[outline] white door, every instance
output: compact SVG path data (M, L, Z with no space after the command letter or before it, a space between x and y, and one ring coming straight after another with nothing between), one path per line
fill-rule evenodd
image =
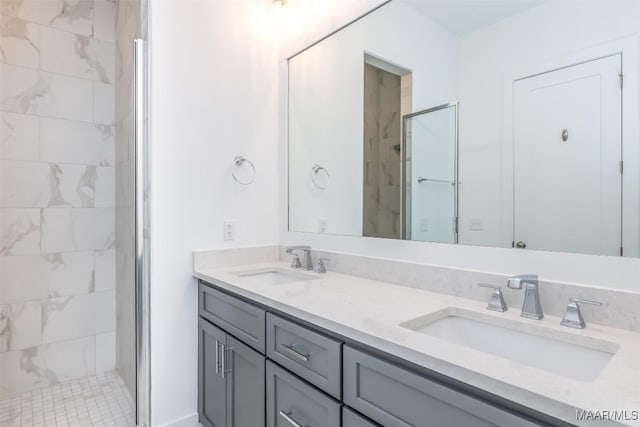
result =
M615 55L520 80L514 83L514 243L522 242L530 249L605 255L619 255L621 250L622 196L622 181L620 163L622 156L622 121L621 110L622 92L620 83L621 55Z

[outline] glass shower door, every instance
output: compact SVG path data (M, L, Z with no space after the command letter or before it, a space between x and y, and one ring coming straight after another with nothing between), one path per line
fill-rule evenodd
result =
M457 243L458 193L457 163L458 125L457 104L448 104L408 115L404 117L404 173L405 237L410 240L443 243Z

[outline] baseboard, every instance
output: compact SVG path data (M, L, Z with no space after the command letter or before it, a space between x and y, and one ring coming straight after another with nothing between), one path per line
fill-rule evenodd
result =
M198 419L198 414L194 413L185 417L180 418L165 424L161 427L202 427Z

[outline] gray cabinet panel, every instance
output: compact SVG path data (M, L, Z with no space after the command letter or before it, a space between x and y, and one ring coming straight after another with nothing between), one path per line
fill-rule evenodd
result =
M325 427L335 427L340 426L340 404L321 392L268 360L266 369L267 377L267 427L292 427L297 423L302 426Z
M386 427L436 427L451 426L480 427L499 426L512 427L537 425L499 408L449 388L443 385L345 345L343 356L344 384L344 403Z
M252 305L200 283L199 308L199 315L209 320L263 354L265 351L265 311L258 307Z
M341 399L341 351L342 343L275 315L267 312L267 356L321 389L337 399Z
M200 421L204 427L226 427L226 422L227 406L226 381L220 374L220 349L226 338L226 334L221 330L202 319L199 319L199 355L198 359L199 367L198 407L200 416Z
M368 420L349 408L344 406L342 410L342 427L379 427L379 425L372 422Z
M229 369L228 378L227 399L230 405L228 426L241 427L264 427L265 423L265 357L231 336L227 336L226 365Z

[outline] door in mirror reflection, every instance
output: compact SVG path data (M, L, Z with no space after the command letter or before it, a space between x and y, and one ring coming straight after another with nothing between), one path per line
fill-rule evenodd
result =
M451 104L430 109L406 116L404 121L405 183L405 222L406 238L412 240L445 243L457 243L457 208L458 190L457 167L457 104Z
M622 177L621 173L622 145L622 94L620 82L621 55L614 55L516 81L514 87L514 176L515 180L514 231L515 246L534 249L606 255L620 255L622 244Z

